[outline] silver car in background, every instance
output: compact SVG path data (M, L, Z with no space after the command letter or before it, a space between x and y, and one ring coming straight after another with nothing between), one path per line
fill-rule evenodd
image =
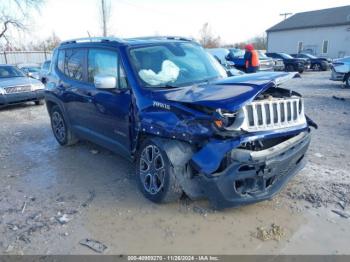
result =
M8 105L22 103L31 101L38 105L43 104L44 94L44 85L39 81L35 79L29 77L24 74L21 70L14 66L8 65L0 65L0 107L6 106Z
M331 67L332 68L331 73L331 78L329 79L336 81L341 81L346 83L344 84L348 87L350 87L350 56L339 59L335 60L334 60Z

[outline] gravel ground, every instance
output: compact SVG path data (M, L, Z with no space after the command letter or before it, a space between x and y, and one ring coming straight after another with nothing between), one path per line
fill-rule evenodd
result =
M144 199L137 189L132 163L108 151L86 142L81 142L76 146L65 148L59 146L52 135L46 108L29 104L0 109L0 254L94 254L93 250L79 244L82 240L91 239L99 241L107 247L102 253L107 254L256 254L350 254L348 246L350 239L350 218L345 218L350 212L350 104L350 90L341 88L341 84L328 80L329 72L308 72L303 74L301 79L294 79L288 83L289 87L303 94L307 113L320 127L314 131L306 168L273 200L239 208L220 211L211 210L205 201L191 201L183 198L178 202L165 205L155 205ZM340 101L332 96L346 98Z

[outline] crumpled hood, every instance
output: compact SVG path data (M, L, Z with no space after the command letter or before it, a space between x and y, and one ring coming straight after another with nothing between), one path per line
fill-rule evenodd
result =
M209 84L189 86L165 90L154 91L153 98L162 101L166 101L166 100L185 103L190 103L204 106L212 108L219 108L231 111L235 111L242 107L245 104L251 101L259 94L270 87L276 85L278 85L296 76L296 73L277 72L279 73L271 72L261 72L263 73L249 74L222 79Z
M0 88L8 87L13 86L18 86L36 84L41 83L41 82L35 79L27 77L12 77L10 78L0 78Z

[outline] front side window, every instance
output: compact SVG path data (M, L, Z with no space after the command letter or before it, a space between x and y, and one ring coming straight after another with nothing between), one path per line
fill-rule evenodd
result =
M196 83L208 81L227 76L225 71L220 64L199 45L191 43L164 43L143 47L136 47L130 50L130 55L132 63L137 75L145 87L175 87L189 85Z
M111 76L117 77L118 88L127 88L128 84L127 83L127 78L124 70L121 64L118 53L114 51L103 49L90 49L88 55L88 80L90 83L94 83L94 77L98 75Z
M69 49L65 50L65 59L64 74L71 78L79 81L83 81L83 69L85 50L83 49Z

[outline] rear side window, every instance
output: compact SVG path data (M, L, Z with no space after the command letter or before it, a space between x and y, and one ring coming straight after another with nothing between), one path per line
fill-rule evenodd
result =
M118 84L118 88L127 88L128 84L127 83L125 71L121 65L118 53L114 51L103 49L89 49L88 58L88 80L90 83L94 83L94 77L98 75L104 75L117 77Z
M57 62L57 66L60 71L63 72L64 72L65 58L65 52L64 50L60 50L58 54Z
M66 49L64 53L64 64L63 66L61 62L61 68L59 67L60 70L68 77L79 81L83 81L84 63L85 50L83 49ZM61 55L62 60L63 59L63 55ZM58 63L60 61L59 57L58 59Z

